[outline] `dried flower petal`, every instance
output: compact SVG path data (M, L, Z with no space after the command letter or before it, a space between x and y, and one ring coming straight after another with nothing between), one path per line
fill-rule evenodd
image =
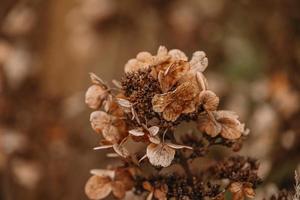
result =
M124 158L126 158L130 156L130 154L128 150L122 145L116 144L114 144L113 147L114 151L119 155Z
M211 137L215 137L220 133L222 128L220 124L215 121L214 121L206 114L199 116L198 120L197 129L198 127L199 131L204 132L211 136Z
M158 75L158 79L162 90L164 92L168 92L177 82L190 68L188 62L182 61L176 61L178 62L171 63L171 65L165 70L167 71L160 71Z
M155 166L160 166L165 167L169 166L174 158L175 154L175 150L166 145L162 144L154 144L152 143L148 145L147 150L147 156L151 164L152 164Z
M186 55L181 51L177 49L173 49L168 52L168 53L171 57L171 61L177 61L181 60L184 61L188 61L188 59Z
M219 97L217 97L215 93L209 90L204 90L206 91L202 91L199 96L200 96L200 102L203 106L203 108L207 111L215 111L217 108L219 104Z
M190 113L195 111L197 102L198 100L196 97L198 93L197 87L195 85L188 82L186 82L182 84L174 91L163 94L158 94L154 96L152 100L153 110L156 112L163 112L163 116L165 120L170 121L174 121L183 113Z
M92 169L90 172L91 174L102 177L108 177L112 179L114 179L115 175L115 171L114 170L100 169Z
M190 59L190 63L192 70L200 72L204 72L208 65L208 59L206 58L206 54L202 51L197 51L195 52L194 52L191 61Z
M111 179L107 177L103 177L94 175L95 176L90 177L85 186L85 192L87 196L91 199L96 200L104 199L105 198L109 195L112 190L111 183Z
M165 144L174 149L182 149L186 148L187 149L191 149L192 151L193 148L189 146L176 144L171 143L167 143L167 141Z
M126 192L124 183L120 181L115 181L113 182L112 183L112 189L113 195L119 199L123 199L125 196L125 194Z
M148 128L149 134L152 136L156 136L159 132L159 127L155 126L151 126L153 127Z
M131 135L138 136L143 136L146 134L144 133L142 128L136 128L138 129L129 130L129 132Z
M90 108L95 109L99 108L101 105L104 99L107 97L108 93L104 88L99 85L93 85L89 87L85 95L85 102Z
M111 125L112 121L112 117L106 113L102 111L95 111L91 113L90 118L91 125L94 130L98 133L100 133L107 127Z

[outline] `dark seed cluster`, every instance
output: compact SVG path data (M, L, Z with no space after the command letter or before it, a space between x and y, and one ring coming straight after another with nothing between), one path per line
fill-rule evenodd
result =
M207 198L211 199L218 196L221 192L220 185L209 182L203 181L202 178L196 177L192 177L192 180L188 179L188 178L175 175L167 176L168 177L160 176L152 177L148 179L145 179L141 177L136 177L135 184L136 182L135 189L135 193L139 194L145 191L142 186L143 181L147 181L155 188L160 188L164 184L168 185L167 197L168 199L173 198L177 199L181 199L198 200Z
M222 178L228 179L235 182L245 182L250 183L254 186L252 187L255 188L263 181L258 177L257 172L259 165L257 161L253 159L240 156L234 156L236 157L231 157L222 161L219 162L214 166L211 169L212 174L214 174L217 179L224 179Z

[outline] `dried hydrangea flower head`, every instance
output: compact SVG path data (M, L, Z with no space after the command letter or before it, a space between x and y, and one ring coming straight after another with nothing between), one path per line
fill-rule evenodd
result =
M198 176L194 182L190 180L193 176L189 166L193 158L205 155L210 146L221 145L237 149L236 146L240 146L241 140L246 134L243 124L238 120L238 116L230 111L218 111L219 98L213 91L209 90L208 83L203 73L209 64L204 51L196 51L190 60L182 51L175 49L168 51L166 47L160 46L155 56L148 52L138 53L136 57L128 61L125 66L125 72L120 82L113 80L114 88L110 87L95 74L91 74L92 86L86 91L86 102L89 107L95 110L90 117L91 125L95 132L102 135L101 145L94 149L112 149L124 162L124 169L131 167L140 169L144 166L151 164L156 171L174 164L178 164L186 170L186 177L181 177L182 185L186 181L195 185L191 188L195 193L183 195L185 199L200 199L206 195L216 198L222 194L221 186L209 189L205 189ZM151 182L144 174L131 174L137 183L127 190L148 192L148 199L168 199L172 197L178 197L182 194L168 192L177 190L173 183L165 180L157 180L157 174L152 174L155 183ZM105 176L98 173L89 180L86 187L86 192L91 199L102 199L106 197L112 192L115 197L123 198L125 194L120 185L115 183L113 176ZM180 141L174 132L182 122L193 122L200 131L192 137L185 134ZM241 188L241 192L244 196L246 189ZM232 184L237 181L239 180L232 180ZM133 150L134 146L140 147ZM132 145L137 142L140 145ZM142 182L136 180L144 180Z

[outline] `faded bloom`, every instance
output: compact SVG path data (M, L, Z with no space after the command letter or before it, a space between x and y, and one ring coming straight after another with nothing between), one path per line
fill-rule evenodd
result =
M93 149L98 150L107 149L115 151L107 154L110 158L121 157L125 167L137 165L140 173L129 176L125 179L120 179L115 170L92 170L93 175L86 185L86 193L90 199L102 199L111 194L120 199L125 197L125 192L132 188L132 182L134 178L134 189L130 191L142 196L147 192L147 200L156 199L161 200L174 199L224 199L224 191L219 190L221 186L197 176L193 177L193 187L188 185L193 174L192 161L207 154L211 145L223 145L234 150L241 146L241 140L237 140L245 133L244 126L238 119L238 117L234 112L218 110L220 99L214 92L210 90L204 72L208 65L208 60L204 52L197 50L189 61L185 53L177 49L168 51L166 47L160 46L155 56L148 52L139 52L135 58L131 59L125 64L125 73L120 82L113 80L114 87L111 88L95 74L91 74L92 85L86 93L86 102L88 106L97 110L91 113L90 120L93 129L104 137L99 146ZM239 179L235 178L238 172L232 165L225 167L216 163L216 174L222 178L228 178L233 183L230 187L235 200L242 200L243 196L250 197L254 196L252 187L248 187L248 182L256 186L259 181L253 169L248 169L253 176L243 183L238 190ZM192 129L183 134L177 135L176 127L184 122L195 123L201 132L190 135ZM161 171L170 169L176 155L175 163L186 173L172 172L169 177ZM235 159L234 163L241 164L243 160ZM241 168L239 177L244 176ZM190 191L182 194L179 190ZM190 149L183 153L183 149ZM130 182L130 187L125 185Z

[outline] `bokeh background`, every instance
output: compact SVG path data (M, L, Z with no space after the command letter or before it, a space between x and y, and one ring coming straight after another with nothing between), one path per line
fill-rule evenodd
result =
M251 133L243 148L241 154L259 158L261 165L260 174L265 180L258 192L257 200L267 196L282 188L293 189L295 170L300 169L300 4L299 0L188 0L128 0L124 1L112 0L0 0L0 198L4 200L65 200L86 199L83 189L91 168L101 168L115 160L106 159L104 153L92 151L99 138L92 130L89 123L89 110L84 104L84 93L89 84L88 72L94 72L108 82L121 77L125 62L144 49L154 54L160 44L170 49L175 48L183 50L189 57L195 49L205 51L209 60L209 66L206 72L210 86L221 98L221 108L235 110L250 129Z

